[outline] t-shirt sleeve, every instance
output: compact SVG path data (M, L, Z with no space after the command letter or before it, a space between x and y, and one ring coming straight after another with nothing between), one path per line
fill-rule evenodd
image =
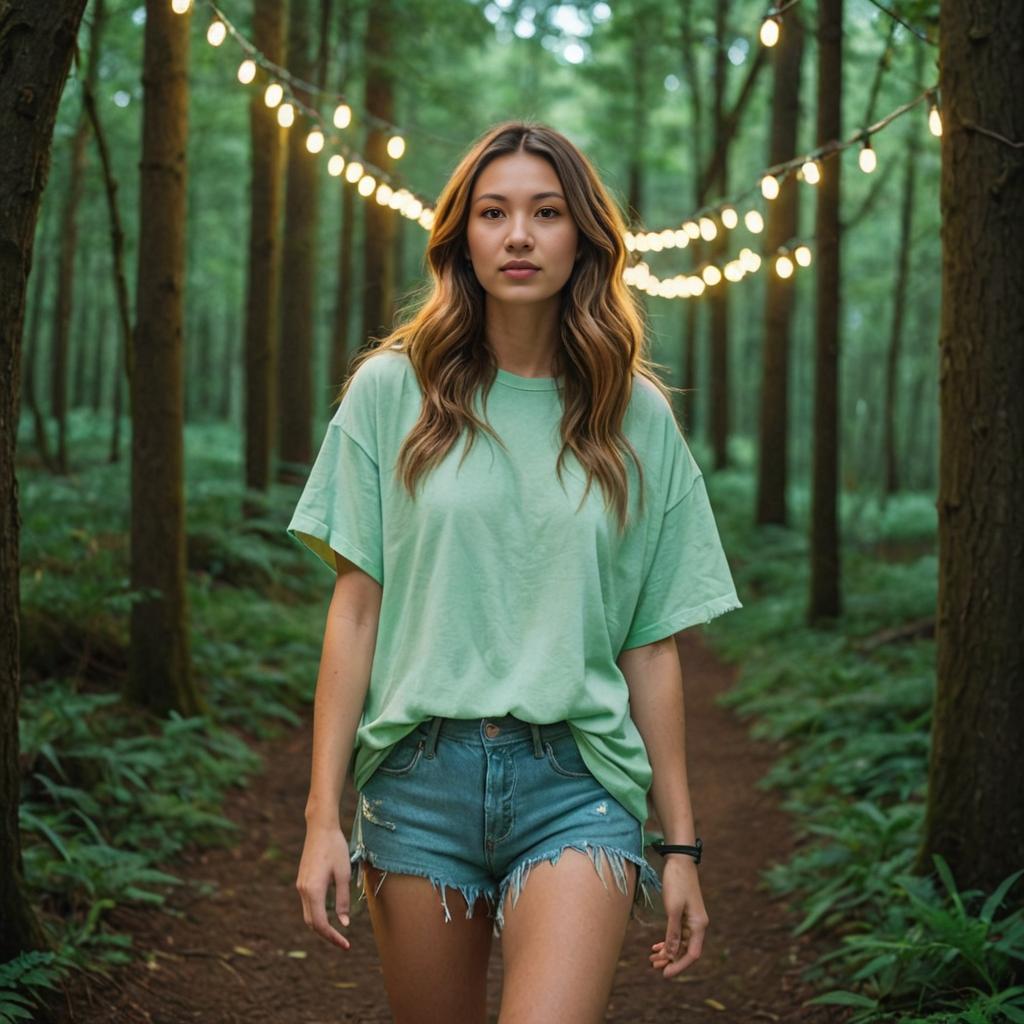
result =
M738 597L710 504L704 479L675 423L670 432L671 467L665 507L634 615L622 649L637 647L668 637L692 625L707 622L725 612L743 607Z
M383 586L381 486L373 430L373 383L360 368L329 424L318 454L287 528L287 533L313 551L332 571L336 571L334 551L352 562Z

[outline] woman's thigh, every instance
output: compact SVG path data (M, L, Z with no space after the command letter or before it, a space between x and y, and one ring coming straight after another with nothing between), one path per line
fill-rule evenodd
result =
M492 942L492 925L484 898L478 900L472 917L466 918L467 903L458 892L448 896L452 917L448 921L438 910L439 896L429 878L389 872L364 864L366 897L391 1013L396 1024L448 1024L452 1021L483 1024L487 1021L487 972Z

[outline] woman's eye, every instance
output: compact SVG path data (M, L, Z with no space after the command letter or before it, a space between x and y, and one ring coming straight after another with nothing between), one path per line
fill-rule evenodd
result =
M488 214L492 213L503 213L499 208L489 208L483 211L482 216L486 219L495 219L488 217ZM550 212L557 217L559 215L559 211L554 208L548 207L546 208L542 208L538 213ZM552 217L544 217L541 219L555 219Z

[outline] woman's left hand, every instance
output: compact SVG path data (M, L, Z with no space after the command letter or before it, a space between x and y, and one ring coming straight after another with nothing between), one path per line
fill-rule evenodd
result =
M697 865L689 856L671 855L666 858L662 875L662 897L667 917L666 938L652 945L651 964L654 969L663 969L663 978L673 979L700 957L705 933L709 922L700 890Z

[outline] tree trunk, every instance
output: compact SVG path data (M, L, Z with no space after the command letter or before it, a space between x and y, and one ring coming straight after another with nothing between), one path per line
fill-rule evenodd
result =
M792 325L794 294L794 278L784 279L772 272L770 255L799 233L798 183L794 175L787 175L775 200L767 204L764 231L765 275L763 349L759 415L757 492L755 523L786 525L788 521L787 490L788 486L790 333ZM769 167L781 164L795 157L800 113L800 82L804 48L804 30L799 8L791 8L786 12L784 29L773 55L773 97Z
M841 154L822 162L821 182L817 184L816 225L817 252L815 341L814 430L811 511L811 572L808 622L812 624L841 615L841 569L838 526L838 382L839 360ZM820 0L818 11L818 87L817 146L841 138L841 109L843 0Z
M77 214L83 191L87 144L90 130L88 114L83 103L70 144L70 164L69 179L61 219L57 283L51 352L51 412L57 425L57 440L55 460L58 471L65 475L68 471L66 431L67 399L67 383L69 360L69 335L74 303L74 285L78 230ZM84 87L94 91L98 73L99 58L104 22L104 0L94 0L89 57Z
M166 0L147 0L143 60L143 112L136 322L132 381L131 512L131 586L153 592L132 604L127 694L136 702L160 713L175 710L187 716L208 710L194 684L190 662L187 618L185 513L183 487L183 298L187 167L187 73L191 14L176 15Z
M394 239L399 213L388 206L377 203L371 194L364 203L364 259L363 320L360 347L390 332L393 324L391 313L394 303ZM392 32L395 17L394 0L382 0L369 6L365 48L366 73L365 105L368 112L388 123L394 120ZM366 157L370 163L390 174L395 164L386 151L388 132L371 126L367 132Z
M900 223L900 237L898 245L896 279L893 300L893 317L886 365L885 406L883 413L883 446L884 468L883 498L893 495L902 487L896 440L897 392L900 375L900 360L909 278L909 267L916 188L916 167L920 145L920 118L910 117L906 129L906 162ZM915 80L921 80L923 71L923 48L919 46L915 48Z
M20 654L19 539L20 525L15 455L20 408L20 353L27 289L40 201L50 171L50 156L56 112L68 72L86 0L40 3L36 0L8 0L0 10L0 139L0 264L0 517L0 724L0 921L0 964L26 951L47 949L48 943L24 889L19 820L20 792L19 755Z
M710 418L709 431L714 469L719 470L728 466L728 438L730 429L729 382L729 282L724 278L708 291L710 323L709 335L710 401ZM729 0L719 0L714 7L715 29L715 52L713 68L712 128L714 135L713 151L717 154L717 175L711 187L721 196L728 194L728 154L729 142L725 137L723 120L728 67L726 58ZM725 261L728 248L728 235L723 227L707 247L711 262L721 268Z
M287 175L278 350L278 401L279 451L278 480L299 484L306 475L312 455L312 370L314 325L313 315L317 259L317 224L319 201L319 157L308 152L305 142L308 127L300 116L289 132L287 143ZM308 0L292 0L289 10L289 68L299 79L310 82L315 71L310 46L311 9ZM297 97L311 107L315 102L309 93L300 90Z
M932 729L927 815L917 870L932 870L931 853L943 854L960 888L990 890L1020 865L1024 844L1024 776L1021 772L1024 712L1024 501L1024 403L1020 402L1024 375L1024 265L1018 255L1024 224L1024 158L1006 141L1024 138L1020 99L1024 91L1024 65L1020 58L1020 41L1024 36L1024 8L1015 0L979 0L970 6L943 0L940 11L940 85L944 119L941 143L942 289L940 356L939 582L937 616L937 685Z
M267 107L260 88L252 92L249 105L251 164L249 237L245 314L245 382L244 387L245 487L264 494L270 485L275 425L277 421L277 350L281 245L278 233L282 200L283 136L275 111ZM285 48L285 10L278 0L253 0L253 44L274 63L283 64ZM263 510L243 500L242 516L260 515Z

